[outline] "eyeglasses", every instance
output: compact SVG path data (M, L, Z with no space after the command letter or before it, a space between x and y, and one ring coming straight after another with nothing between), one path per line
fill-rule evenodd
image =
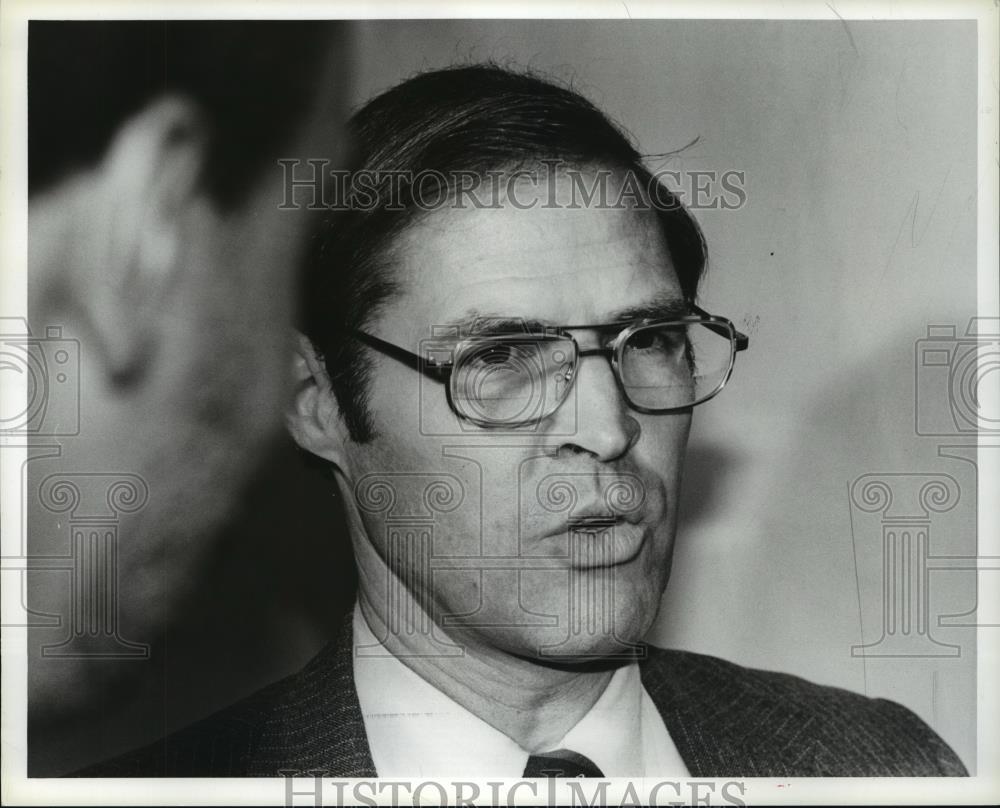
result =
M456 416L482 427L514 427L535 424L552 414L564 403L575 381L582 357L599 355L607 357L625 401L636 411L654 414L678 412L709 400L721 391L732 374L736 353L748 349L749 337L737 331L731 321L690 306L692 314L673 318L593 325L571 325L475 334L423 340L419 355L360 330L349 331L356 339L447 385L447 402ZM618 332L605 346L581 350L571 331Z

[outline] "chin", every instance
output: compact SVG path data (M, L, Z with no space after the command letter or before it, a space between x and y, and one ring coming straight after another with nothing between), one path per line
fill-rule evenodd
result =
M625 587L615 592L614 605L609 614L598 600L584 611L567 609L565 599L559 608L538 609L538 613L551 614L557 617L557 625L524 633L512 639L521 655L540 661L555 664L591 663L599 659L618 660L631 659L642 653L642 642L655 620L659 600L650 603L649 590L640 595Z
M547 644L535 649L534 659L539 663L555 667L600 666L615 666L644 657L644 647L640 640L616 634L593 636L594 635L564 637L551 644Z

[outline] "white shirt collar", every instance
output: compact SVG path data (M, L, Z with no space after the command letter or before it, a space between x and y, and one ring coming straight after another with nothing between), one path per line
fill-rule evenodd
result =
M354 647L367 649L354 655L354 677L375 768L380 777L521 777L529 754L512 739L455 702L382 648L356 606L354 613ZM599 700L553 749L567 748L590 758L607 777L684 776L688 773L653 703L641 683L638 663L617 669Z

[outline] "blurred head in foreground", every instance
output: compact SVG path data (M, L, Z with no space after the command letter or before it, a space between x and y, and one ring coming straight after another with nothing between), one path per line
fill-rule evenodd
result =
M31 22L29 33L29 328L40 352L47 337L79 345L70 375L79 392L64 393L53 379L46 422L33 425L33 453L58 443L60 457L55 463L38 460L29 497L29 555L67 555L67 533L53 525L53 489L40 478L55 471L67 474L83 499L96 496L118 507L117 576L87 605L65 570L31 573L28 587L30 608L61 618L61 624L31 630L32 707L65 709L87 701L90 683L106 675L98 656L123 644L106 636L112 622L117 637L142 643L153 639L186 591L219 528L276 432L288 390L287 335L298 292L298 267L309 213L281 208L285 191L279 158L339 158L344 144L340 129L347 84L346 30L340 24L309 22ZM114 598L99 627L71 625ZM57 517L63 521L86 515L92 504L84 501ZM117 503L105 492L117 479L129 490ZM110 553L101 548L83 566L105 566ZM69 634L76 645L66 655L55 649Z

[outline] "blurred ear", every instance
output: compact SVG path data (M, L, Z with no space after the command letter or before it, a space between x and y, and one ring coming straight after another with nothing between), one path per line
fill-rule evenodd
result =
M300 447L332 463L343 472L345 455L344 448L349 436L333 391L325 365L318 355L311 341L302 334L296 333L292 372L294 389L294 395L291 407L286 416L287 429Z
M198 205L208 208L198 185L208 148L197 107L179 98L164 97L129 119L115 135L102 162L98 166L76 213L79 227L76 231L86 252L77 256L82 265L81 282L75 289L76 301L111 379L124 383L146 368L157 346L167 296L184 267L185 225Z

